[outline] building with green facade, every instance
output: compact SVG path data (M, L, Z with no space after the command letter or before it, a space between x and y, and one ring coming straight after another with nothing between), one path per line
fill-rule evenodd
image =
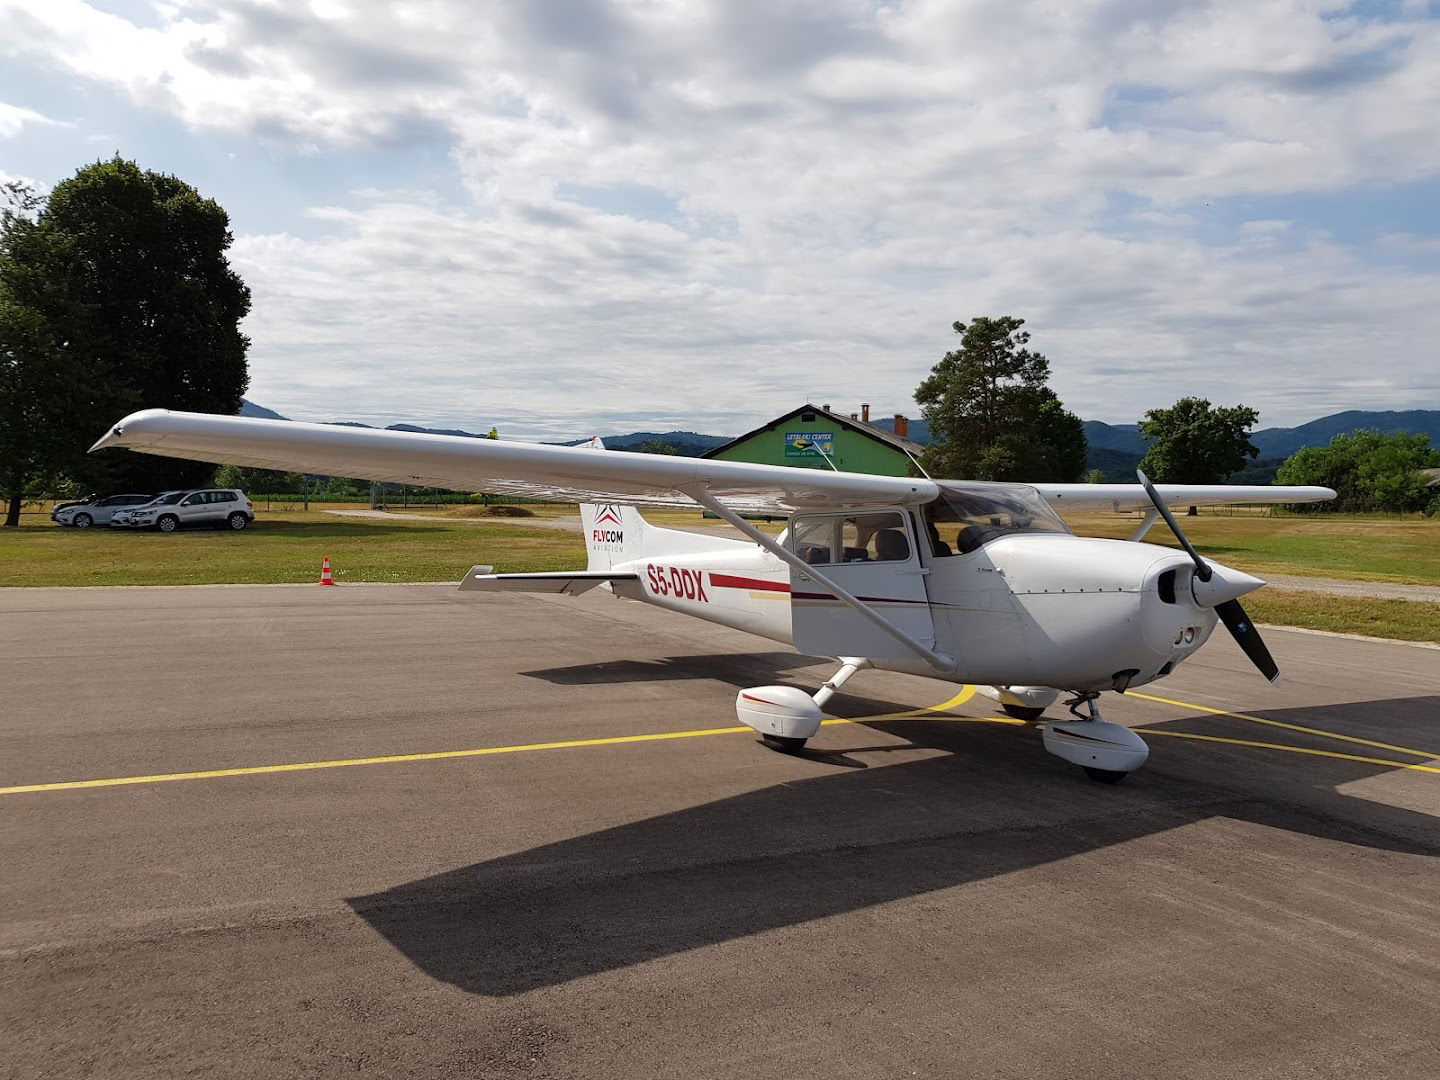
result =
M848 417L830 410L829 406L806 404L704 454L705 458L828 470L827 456L839 471L899 476L912 475L911 455L917 457L923 448L907 438L908 424L905 416L895 415L893 433L869 422L869 405L863 405L861 412Z

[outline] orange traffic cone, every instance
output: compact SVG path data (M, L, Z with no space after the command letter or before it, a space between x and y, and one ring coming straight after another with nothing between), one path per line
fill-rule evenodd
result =
M322 556L322 567L319 585L324 586L333 586L336 584L332 577L329 556Z

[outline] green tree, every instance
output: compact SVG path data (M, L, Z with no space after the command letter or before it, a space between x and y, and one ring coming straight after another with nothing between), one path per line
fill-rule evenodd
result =
M1330 487L1338 493L1332 502L1308 505L1303 508L1320 512L1409 511L1424 510L1435 495L1421 469L1440 467L1440 451L1432 448L1425 434L1385 434L1370 429L1335 436L1327 447L1303 447L1282 464L1277 473L1277 483L1288 485L1316 485Z
M176 177L145 170L119 157L87 166L56 186L32 221L26 222L0 259L0 291L39 318L52 348L50 359L67 379L79 371L83 393L70 401L65 437L75 456L60 465L86 485L142 490L190 486L206 482L214 470L209 464L142 455L82 455L105 424L136 408L151 407L234 414L247 384L246 339L237 325L250 308L250 291L230 267L225 254L232 241L226 212Z
M310 484L306 476L301 473L226 465L216 471L213 482L218 487L239 488L249 494L301 494L309 490Z
M1186 397L1170 408L1149 410L1139 425L1139 435L1151 444L1139 465L1155 481L1182 484L1214 484L1245 467L1250 460L1258 457L1258 451L1249 440L1248 432L1258 418L1258 411L1246 406L1216 407L1204 398Z
M498 440L500 437L498 431L498 427L493 426L484 438L492 440Z
M34 279L52 271L33 216L43 201L30 188L16 181L0 186L0 324L0 494L6 503L5 526L18 526L23 498L59 487L63 469L78 456L75 431L89 398L83 372L74 356L61 349L43 315L21 299Z
M631 452L672 456L676 455L678 451L674 445L657 438L652 438L644 441L631 448Z
M1048 385L1049 363L1045 356L1026 348L1030 338L1022 319L1009 316L994 318L980 316L968 323L955 322L952 329L962 337L959 349L946 353L914 394L934 439L921 456L926 469L931 475L985 480L1044 481L1074 481L1085 467L1086 441L1081 420L1066 410Z
M12 301L0 285L0 492L6 501L5 526L17 527L24 498L57 488L62 466L73 457L73 449L63 439L69 427L63 414L64 404L75 396L80 386L74 375L58 362L43 321L32 311Z

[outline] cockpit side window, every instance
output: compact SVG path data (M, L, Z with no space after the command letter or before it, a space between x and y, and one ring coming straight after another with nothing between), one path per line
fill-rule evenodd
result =
M789 546L805 561L813 565L864 562L903 562L911 559L911 542L901 513L885 511L844 515L809 516L795 519L789 534Z
M1071 530L1035 489L1023 485L1001 484L976 484L972 485L941 485L941 495L924 508L924 521L933 555L940 558L972 552L989 541L1005 535L1019 534L1069 534Z

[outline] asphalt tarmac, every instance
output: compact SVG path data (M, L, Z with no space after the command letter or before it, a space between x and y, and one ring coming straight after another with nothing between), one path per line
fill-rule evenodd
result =
M1152 731L1150 765L1115 788L1043 752L1038 734L972 697L945 713L896 716L952 700L957 688L905 676L862 672L828 711L852 722L826 725L804 757L777 755L733 727L736 688L785 680L814 689L829 669L763 641L615 599L458 594L450 586L0 590L0 1077L556 1077L1375 1078L1440 1076L1440 650L1266 631L1287 681L1272 689L1219 637L1171 679L1107 703L1107 718Z

